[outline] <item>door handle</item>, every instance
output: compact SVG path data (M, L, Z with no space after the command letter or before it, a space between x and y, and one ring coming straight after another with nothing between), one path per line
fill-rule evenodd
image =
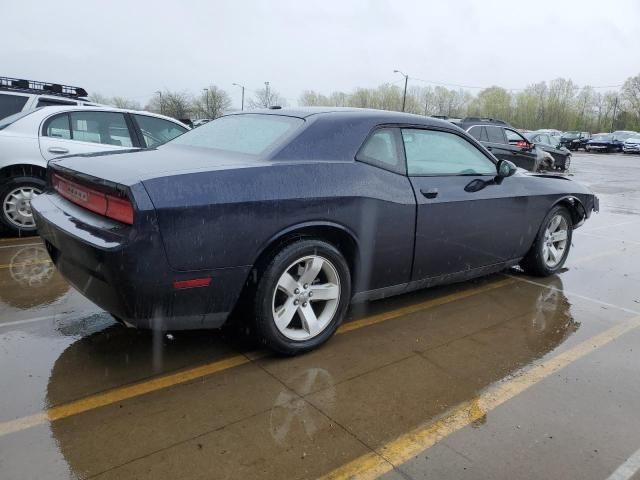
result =
M429 189L420 189L420 191L425 198L431 199L436 198L438 195L438 189L436 188L431 188Z
M488 151L492 151L492 147L488 146L486 146L486 147Z
M48 148L48 150L49 153L58 154L64 154L69 153L69 150L65 148L59 147L52 147Z

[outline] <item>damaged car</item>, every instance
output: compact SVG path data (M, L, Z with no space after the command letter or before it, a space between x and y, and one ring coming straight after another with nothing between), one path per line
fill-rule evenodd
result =
M444 283L460 282L520 265L527 274L545 276L558 273L568 259L573 231L598 210L598 198L586 187L565 177L525 172L507 160L497 158L468 133L446 121L404 113L343 108L268 109L228 114L153 149L72 156L49 162L46 191L31 202L38 230L57 269L84 295L126 325L162 330L218 328L235 312L242 311L241 321L250 321L261 343L282 354L295 354L314 349L329 339L344 319L350 303L378 299Z

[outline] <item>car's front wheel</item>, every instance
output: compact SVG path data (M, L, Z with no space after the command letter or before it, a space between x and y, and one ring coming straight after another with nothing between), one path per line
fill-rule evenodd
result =
M570 250L572 236L572 220L569 211L564 206L555 206L547 215L544 220L532 247L520 264L525 273L537 276L548 276L554 274L562 268L565 262Z
M269 348L283 354L292 355L314 349L329 339L341 323L345 315L350 302L351 290L351 281L349 268L342 254L332 245L326 242L317 240L300 240L285 247L270 261L259 281L255 300L256 328L260 340Z
M41 178L35 177L26 176L12 178L5 182L0 187L0 203L1 207L0 216L0 223L12 232L16 234L30 234L35 232L36 226L31 207L31 200L44 191L45 183Z

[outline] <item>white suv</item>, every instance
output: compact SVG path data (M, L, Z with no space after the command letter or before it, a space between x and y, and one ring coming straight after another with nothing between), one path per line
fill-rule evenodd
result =
M4 77L0 77L0 119L4 118L19 112L46 106L76 106L80 105L91 106L99 106L86 99L87 93L83 88L57 84Z
M30 202L32 197L42 192L45 186L45 177L47 161L58 156L128 149L151 148L170 140L190 129L175 119L151 113L111 108L82 106L68 107L49 106L15 114L0 120L0 224L18 234L33 232L36 227L31 213Z

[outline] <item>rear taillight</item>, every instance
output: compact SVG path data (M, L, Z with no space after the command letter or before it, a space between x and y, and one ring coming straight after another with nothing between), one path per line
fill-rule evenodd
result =
M98 191L72 181L66 179L54 173L52 180L53 187L60 195L73 203L96 213L129 225L133 224L133 206L129 199L116 196Z

